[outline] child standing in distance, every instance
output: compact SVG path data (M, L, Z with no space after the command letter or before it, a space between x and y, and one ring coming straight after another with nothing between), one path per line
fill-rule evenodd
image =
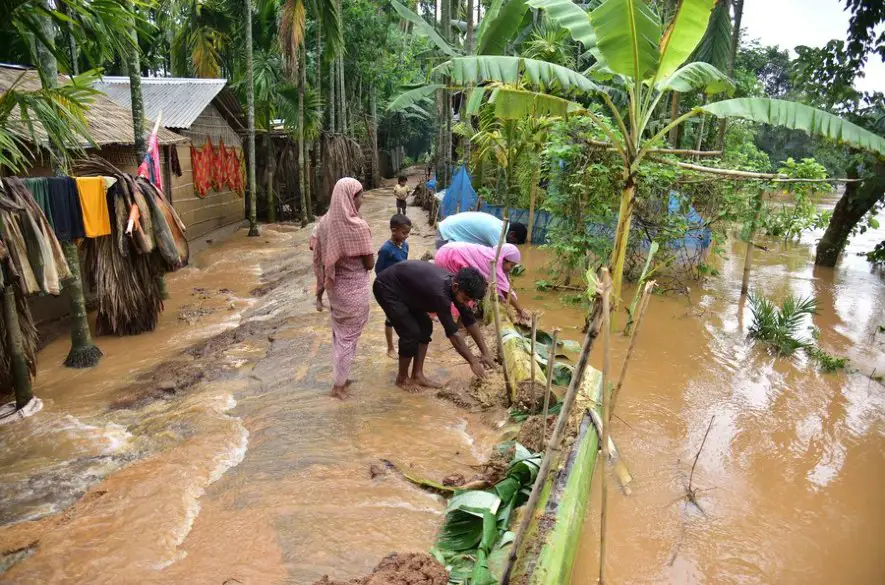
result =
M403 175L398 177L398 183L393 189L396 200L396 206L398 214L406 215L406 201L410 191L406 185L407 177Z
M375 266L376 276L390 266L408 259L409 246L407 242L411 229L411 221L403 214L397 213L391 217L390 222L391 238L382 245L379 250ZM399 359L393 345L393 327L389 320L385 318L385 335L387 343L387 355L392 359ZM400 181L405 179L401 176Z

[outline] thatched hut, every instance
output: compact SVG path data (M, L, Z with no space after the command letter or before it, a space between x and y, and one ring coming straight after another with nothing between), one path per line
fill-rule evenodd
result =
M163 154L164 165L168 168L172 167L172 155L176 156L182 174L163 175L169 197L187 227L188 240L202 238L216 230L240 224L245 216L244 179L241 185L231 179L235 173L245 173L245 160L241 136L246 132L245 116L236 97L230 89L225 79L153 78L141 78L142 92L146 117L155 121L162 111L161 123L164 128L184 137L186 141L175 145L175 152L170 151ZM120 106L129 110L131 106L129 77L104 77L95 87ZM208 170L231 166L225 169L231 176L205 176Z

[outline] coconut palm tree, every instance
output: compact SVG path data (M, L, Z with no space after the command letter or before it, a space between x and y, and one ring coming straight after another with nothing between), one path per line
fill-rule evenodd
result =
M252 0L243 0L245 39L245 76L247 103L247 133L248 163L248 187L250 196L249 219L250 224L248 237L259 237L259 233L257 221L257 196L255 166L256 162L255 149L255 103L253 59L254 59L252 22Z
M671 120L654 134L648 128L659 102L671 93L701 90L710 95L731 91L733 86L727 75L708 63L688 62L704 35L716 0L683 0L665 27L659 16L645 0L606 0L588 13L570 0L524 0L528 6L546 11L547 17L564 28L593 55L595 63L586 74L545 62L510 56L454 57L433 69L432 80L438 82L400 95L399 104L407 104L433 87L477 88L493 102L502 117L522 117L531 112L566 116L579 110L591 118L608 139L597 146L618 153L622 171L620 206L613 250L609 262L612 270L615 305L619 301L627 244L630 230L640 165L648 160L728 176L748 177L747 173L694 165L669 158L687 152L663 147L663 141L670 131L692 118L707 114L717 117L732 117L799 130L885 155L885 139L825 111L784 100L757 98L728 99L699 106ZM611 96L619 91L627 95L626 108L616 106ZM592 98L600 101L614 125L595 107L587 107ZM781 176L757 174L753 177L781 181Z

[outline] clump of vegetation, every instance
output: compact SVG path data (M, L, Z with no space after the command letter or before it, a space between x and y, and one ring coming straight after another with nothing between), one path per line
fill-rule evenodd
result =
M779 308L771 300L752 293L749 298L753 321L748 332L751 338L764 342L773 348L778 356L791 356L798 350L804 350L810 358L816 361L823 372L833 372L846 366L847 358L835 356L824 351L813 340L802 337L802 329L806 319L817 313L816 300L810 297L805 298L789 295Z

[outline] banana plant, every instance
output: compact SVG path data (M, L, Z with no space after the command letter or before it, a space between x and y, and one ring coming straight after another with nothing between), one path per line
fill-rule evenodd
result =
M697 107L672 119L655 133L648 128L658 105L667 95L700 90L709 95L733 92L733 85L725 73L707 62L687 62L702 40L718 0L681 0L669 22L663 23L657 12L644 0L606 0L592 3L589 12L570 0L524 0L525 5L545 12L548 19L566 29L596 61L586 74L546 62L514 56L454 56L432 70L431 82L457 89L476 87L469 102L485 100L496 103L497 114L503 117L523 117L529 115L567 115L579 111L591 117L608 139L601 146L616 152L623 167L619 215L610 265L613 279L616 308L619 301L640 165L649 158L679 166L687 164L660 157L687 153L662 147L668 133L688 120L704 114L783 126L885 155L885 139L825 111L789 101L760 98L727 99ZM693 170L747 176L734 171L689 165ZM618 108L612 98L619 91L627 94L626 106ZM593 98L602 102L603 110L587 106ZM399 97L407 103L415 97L408 92Z

